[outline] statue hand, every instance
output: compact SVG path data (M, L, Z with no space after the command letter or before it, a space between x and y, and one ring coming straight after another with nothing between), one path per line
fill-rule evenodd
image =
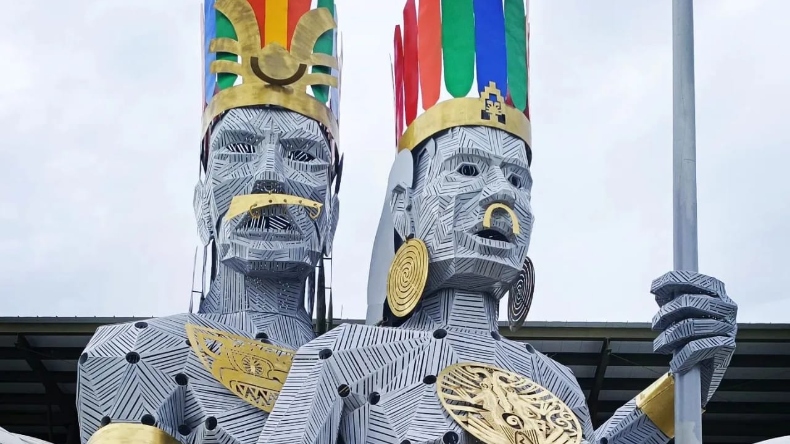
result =
M671 370L675 374L684 372L696 365L701 365L702 404L705 405L718 387L735 350L737 304L727 296L723 283L717 279L693 272L675 271L667 273L652 283L651 292L655 297L660 309L653 319L653 330L662 331L654 342L654 352L665 354L675 353L669 365Z

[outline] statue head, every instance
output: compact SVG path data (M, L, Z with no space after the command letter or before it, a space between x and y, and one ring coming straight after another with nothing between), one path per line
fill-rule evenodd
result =
M528 26L525 3L521 1L495 1L481 5L463 4L446 11L435 2L409 0L404 8L403 24L395 29L394 71L396 114L396 143L398 154L391 171L373 254L368 289L368 323L376 323L387 317L406 317L421 297L445 288L485 293L498 299L511 290L529 264L527 254L533 222L531 207L531 139L527 87L527 54ZM436 37L436 29L458 36L451 43ZM409 295L410 287L421 287L421 295ZM406 302L394 308L393 300L399 297Z
M318 122L295 112L282 109L257 107L230 109L214 127L210 139L205 179L197 184L195 196L195 208L203 242L214 241L219 261L237 271L249 275L277 274L281 276L294 273L300 275L309 273L323 253L329 253L339 214L338 196L333 192L332 183L335 176L334 153L330 142Z
M330 252L339 214L338 192L342 163L338 156L337 146L340 64L333 7L310 8L313 2L291 2L284 8L270 9L262 2L247 0L204 0L205 105L203 119L204 138L201 154L202 175L195 192L195 210L202 242L213 243L215 260L240 273L257 277L306 277L324 254Z
M528 149L524 141L502 130L481 126L477 127L455 127L431 138L411 153L414 167L411 183L397 182L390 191L390 207L398 243L411 237L424 241L428 254L428 276L425 292L429 293L440 288L453 288L490 293L499 298L507 292L521 270L527 255L533 220L530 204L532 180L529 167Z

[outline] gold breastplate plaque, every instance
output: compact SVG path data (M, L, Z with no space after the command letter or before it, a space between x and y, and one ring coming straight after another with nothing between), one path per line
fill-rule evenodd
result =
M219 330L207 328L192 324L186 324L186 331L191 347L205 367L221 384L242 399L266 412L271 412L291 367L294 351Z
M582 428L576 416L564 402L548 390L525 377L490 365L475 363L460 363L446 367L439 375L437 381L437 393L443 407L460 426L474 437L486 444L579 444L582 439Z

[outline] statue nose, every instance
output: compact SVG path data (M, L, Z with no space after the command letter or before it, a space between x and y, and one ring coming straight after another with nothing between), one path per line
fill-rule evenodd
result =
M255 194L262 194L266 193L277 194L285 194L285 187L283 182L276 180L259 180L255 182L252 193Z
M253 189L253 193L277 193L284 194L285 182L285 173L282 160L283 153L279 141L279 137L276 136L266 139L260 142L258 149L260 156L256 161L254 168L254 174L255 184Z
M511 185L505 178L503 173L497 168L493 168L487 173L486 184L481 195L480 204L484 209L495 203L502 203L512 208L516 202L516 195Z

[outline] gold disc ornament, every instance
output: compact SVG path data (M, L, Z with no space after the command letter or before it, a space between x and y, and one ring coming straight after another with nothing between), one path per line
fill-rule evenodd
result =
M397 317L404 317L411 313L419 302L427 281L428 273L428 251L423 241L411 237L403 243L396 253L388 273L387 301L393 315Z
M451 417L465 430L479 440L487 444L579 444L582 440L583 430L573 411L553 393L525 377L496 367L477 363L460 363L446 367L438 376L437 391L441 404Z

